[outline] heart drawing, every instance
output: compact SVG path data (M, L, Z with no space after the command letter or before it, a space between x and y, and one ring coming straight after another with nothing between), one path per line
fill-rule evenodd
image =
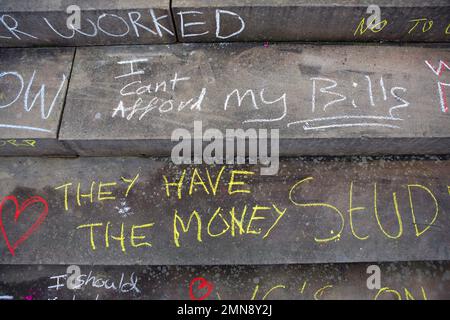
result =
M190 283L189 290L190 299L194 301L198 301L203 300L209 297L214 287L214 285L205 279L201 277L198 277L193 279ZM199 291L200 290L206 288L207 288L207 290L202 296L198 297L195 296L193 290L194 292L194 287L198 281L198 283L199 283L197 287Z
M10 253L14 256L15 255L15 251L19 245L29 238L32 233L42 224L46 217L48 213L48 204L46 200L39 196L35 196L31 197L25 201L19 207L19 202L15 196L10 196L3 198L0 204L0 229ZM40 203L44 205L44 207L42 211L34 223L15 243L11 244L10 240L7 235L4 224L3 217L4 212L3 211L5 205L8 201L12 201L15 205L14 222L17 223L19 218L22 214L27 208L32 206L37 203Z

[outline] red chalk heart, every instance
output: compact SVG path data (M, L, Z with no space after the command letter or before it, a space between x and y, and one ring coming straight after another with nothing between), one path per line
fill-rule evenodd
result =
M208 298L213 290L214 286L213 284L209 282L205 279L201 277L198 277L193 279L190 283L189 291L190 297L191 300L198 301ZM205 294L199 297L196 297L193 292L194 286L195 286L198 281L199 283L197 287L199 291L200 290L206 288L207 288L207 290Z
M34 196L30 198L25 201L19 207L19 202L15 196L9 196L4 198L0 204L0 229L6 242L6 244L10 252L14 257L15 251L19 245L29 238L32 233L40 226L45 219L48 213L48 204L45 199L39 196ZM44 208L32 226L12 245L7 235L3 221L3 207L7 201L11 201L15 204L15 208L14 221L16 223L23 212L29 207L36 203L42 203L44 206Z

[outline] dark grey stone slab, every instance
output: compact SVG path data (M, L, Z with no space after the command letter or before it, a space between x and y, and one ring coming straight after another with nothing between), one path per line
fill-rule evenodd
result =
M57 137L70 75L71 68L74 55L74 49L53 49L0 49L0 155L59 155L74 154L56 139Z
M32 1L24 0L2 0L0 11L0 47L56 46L112 45L117 44L146 44L175 42L176 38L169 6L170 0L129 0L125 1L117 0L36 0Z
M139 158L89 158L59 159L7 158L0 162L0 187L2 191L0 252L2 264L52 264L177 265L280 264L345 262L450 260L450 180L450 159L441 158L400 160L378 159L293 159L281 161L279 174L272 176L261 176L258 166L175 166L168 161ZM15 211L20 216L15 223L13 218ZM180 188L171 184L181 181Z
M173 0L172 5L179 40L183 42L246 41L418 41L448 42L450 38L450 3L446 0L380 0L375 2L371 0L216 0L209 1L195 0ZM370 5L378 5L380 10L380 19L375 21L375 25L366 24L374 19L375 11L369 10Z
M88 48L78 49L59 139L69 143L80 155L170 155L173 145L170 137L175 129L182 128L192 131L195 120L202 121L203 130L215 128L223 132L227 129L280 129L280 154L285 155L411 154L449 154L450 138L450 114L448 110L450 75L448 64L450 53L448 48L381 46L367 46L282 44L265 47L255 44L179 44L166 46Z
M86 299L113 300L131 299L172 300L276 300L280 299L301 300L353 299L362 300L380 299L423 300L450 299L450 262L415 262L413 263L388 263L376 264L380 269L381 280L379 289L367 287L367 279L373 273L368 274L367 270L372 264L283 265L273 266L188 266L79 266L80 274L76 276L73 270L67 270L68 266L26 266L8 265L0 266L0 299L33 300L82 300ZM212 289L198 289L201 280L194 281L198 276L208 282ZM80 282L73 282L75 289L68 289L68 283L72 283L70 276Z

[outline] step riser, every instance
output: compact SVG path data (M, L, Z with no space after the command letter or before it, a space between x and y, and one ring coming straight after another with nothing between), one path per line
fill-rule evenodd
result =
M394 263L376 264L380 269L380 288L367 288L368 279L374 272L366 273L370 264L266 266L224 266L206 267L160 266L156 267L134 266L130 267L110 266L80 266L80 282L74 282L75 287L80 284L82 290L72 290L67 287L68 277L75 274L73 269L68 273L67 266L0 266L0 296L9 297L19 300L28 299L37 300L58 299L69 300L98 299L102 300L119 299L177 299L190 300L194 299L223 300L266 300L287 299L298 300L354 299L363 300L382 299L423 300L448 299L450 290L448 276L450 262L434 262L424 263L415 263ZM208 290L199 291L197 286L203 283L192 281L199 276L213 285L208 295ZM105 289L105 280L108 287L113 284L117 288Z
M450 138L397 138L387 137L385 138L364 138L360 139L334 138L310 139L287 139L281 138L279 142L279 155L283 157L310 156L355 156L362 155L371 156L394 155L443 155L449 153ZM111 140L62 140L70 149L76 150L76 154L83 156L137 156L170 157L175 147L179 146L179 142L173 142L167 139L155 139L127 140L123 139ZM201 145L203 151L209 146L210 142L199 142L191 141L191 152L197 146ZM227 154L226 139L215 139L223 145L223 155ZM251 156L247 141L246 148L243 153L247 157ZM194 155L186 155L188 161L194 162ZM215 163L225 163L225 157L221 161ZM235 140L234 151L238 144ZM269 149L271 141L266 143ZM24 155L21 151L17 156Z
M381 46L317 46L282 44L265 47L253 44L231 44L227 45L193 44L182 45L122 48L87 48L77 50L73 74L59 138L66 142L80 155L169 155L175 143L171 141L173 131L180 128L187 129L195 140L202 138L193 133L194 121L201 121L203 132L213 127L225 134L226 129L280 129L280 155L407 154L444 154L449 152L450 138L450 114L448 110L450 75L446 61L450 61L450 49Z
M156 1L145 1L135 0L124 3L105 1L97 1L93 4L79 3L81 11L81 32L75 32L67 27L67 19L71 19L73 11L66 12L67 7L55 0L42 0L31 6L15 0L5 0L0 11L0 47L45 46L71 46L96 45L172 43L176 41L175 32L180 42L274 41L373 41L446 42L450 41L450 6L446 0L436 0L424 6L422 0L409 1L399 0L383 2L378 1L381 16L375 29L368 28L367 22L372 20L378 9L368 11L372 1L354 3L346 1L326 1L319 4L302 1L280 2L275 0L255 3L243 3L239 0L228 0L205 4L202 0Z
M280 1L266 1L266 5L256 4L242 5L242 1L236 0L229 0L221 1L215 6L208 4L201 0L174 0L172 4L179 40L183 42L260 41L408 41L431 42L448 42L450 38L450 6L447 0L435 1L424 6L422 1L406 1L398 0L385 3L378 1L380 11L379 30L367 29L367 22L372 20L374 11L367 12L369 5L376 4L369 1L365 3L343 3L339 1L326 1L320 4L300 3L305 1L291 1L291 4L280 4ZM411 21L421 18L425 21ZM193 26L189 23L196 23L201 24ZM365 23L359 26L363 18Z
M72 157L76 156L75 152L68 146L60 142L55 139L36 139L32 138L22 139L17 139L12 139L0 140L0 156L14 157L15 156L31 156L35 157L46 156L53 156Z
M14 199L8 198L2 208L3 221L10 244L9 250L4 239L0 241L1 264L150 264L154 265L271 264L386 261L432 260L445 260L450 258L449 248L445 245L450 239L447 230L450 226L448 213L450 209L450 160L374 161L290 160L281 161L278 176L260 176L260 166L235 166L224 169L220 166L175 167L169 161L138 158L119 158L41 159L7 158L0 163L2 197L15 196L22 207L18 223L13 223ZM33 221L44 221L24 243L19 240ZM166 186L164 176L168 183L182 181L179 200L177 186ZM113 238L120 235L123 226L123 242ZM24 201L31 198L35 200L25 206ZM46 216L45 202L50 207Z

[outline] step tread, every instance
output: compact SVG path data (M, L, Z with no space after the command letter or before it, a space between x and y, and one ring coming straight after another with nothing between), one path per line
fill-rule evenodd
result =
M450 59L450 50L446 48L433 48L386 46L365 46L278 44L266 47L254 44L177 44L168 46L151 46L92 48L78 49L59 138L68 143L81 155L169 155L174 144L171 140L172 132L179 127L192 131L194 120L202 121L203 130L214 128L221 130L230 129L266 128L280 130L281 155L406 154L448 153L450 141L450 112L444 100L440 100L438 82L450 83L450 71L445 66ZM440 65L442 73L438 77L432 70ZM445 90L442 95L446 100L450 90ZM178 79L173 90L175 74ZM135 74L129 75L132 66ZM155 93L158 82L161 88Z

